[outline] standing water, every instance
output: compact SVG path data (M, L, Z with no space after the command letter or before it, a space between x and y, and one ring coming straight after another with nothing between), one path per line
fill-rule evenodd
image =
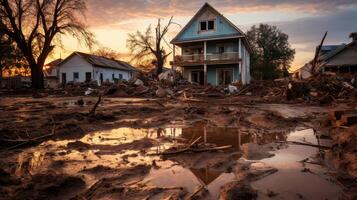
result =
M190 195L198 188L203 186L208 192L204 199L219 199L221 187L233 181L242 181L243 173L240 169L248 163L251 169L269 168L276 169L275 172L257 180L252 180L248 183L258 192L258 199L266 199L272 197L279 199L338 199L342 192L341 187L334 181L328 170L320 165L320 150L315 147L287 143L281 144L281 142L294 141L315 144L319 144L312 129L301 130L286 134L282 133L256 134L240 133L236 128L216 127L192 127L188 128L166 128L144 129L122 128L90 133L78 140L47 141L38 146L29 148L18 154L14 154L13 159L8 161L16 166L15 172L18 177L32 176L39 173L45 173L52 170L69 175L80 175L84 178L87 189L102 178L111 177L119 170L125 167L143 164L152 166L140 183L160 187L184 187ZM232 145L231 149L212 152L186 153L161 157L159 154L169 148L188 144L201 136L201 142L218 146ZM100 169L106 169L96 173L87 173L92 169ZM154 153L158 155L148 155Z

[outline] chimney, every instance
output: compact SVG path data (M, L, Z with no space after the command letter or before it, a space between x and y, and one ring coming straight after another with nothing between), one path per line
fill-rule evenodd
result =
M357 32L352 32L349 37L353 39L352 40L353 42L357 41Z

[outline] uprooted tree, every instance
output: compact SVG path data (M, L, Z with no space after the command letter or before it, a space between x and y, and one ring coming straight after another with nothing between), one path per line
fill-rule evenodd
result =
M253 49L253 53L251 62L252 68L252 73L254 78L261 79L272 79L287 75L290 65L294 58L295 52L291 47L288 41L288 35L284 33L275 26L273 26L266 24L261 24L258 26L253 25L247 33L247 37Z
M56 44L60 44L61 40L60 35L69 34L80 40L84 40L86 45L90 46L94 43L93 34L88 31L86 26L79 20L79 16L84 16L84 12L86 9L86 0L10 0L0 0L0 32L6 35L13 40L21 51L27 62L31 70L32 87L37 89L44 88L44 83L43 66L47 58L52 52Z
M152 31L151 24L144 33L138 31L135 33L128 34L127 46L132 54L134 55L133 60L141 60L145 58L152 57L154 58L154 62L156 69L156 75L159 75L162 71L165 62L167 58L171 53L166 53L166 52L161 42L166 42L164 38L167 33L172 22L172 16L167 25L162 27L161 23L159 18L158 23L155 29L155 36L153 36Z

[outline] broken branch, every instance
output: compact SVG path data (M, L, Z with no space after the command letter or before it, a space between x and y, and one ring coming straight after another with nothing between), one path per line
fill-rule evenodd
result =
M101 95L99 95L98 99L91 111L89 112L89 116L95 117L93 116L95 116L95 112L98 106L101 101Z

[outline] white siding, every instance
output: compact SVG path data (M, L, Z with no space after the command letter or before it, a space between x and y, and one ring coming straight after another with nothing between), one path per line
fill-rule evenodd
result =
M129 72L117 69L106 68L98 67L94 67L89 63L78 55L74 55L68 60L60 66L59 75L60 81L62 84L62 73L66 73L66 80L67 82L72 81L74 81L73 76L74 72L78 72L79 74L79 78L75 81L78 82L84 82L85 80L85 76L86 72L90 72L92 76L91 79L97 81L99 85L100 83L100 73L103 73L103 79L104 83L106 81L113 82L112 75L113 73L115 77L119 79L119 74L122 74L122 78L128 81L131 77Z
M128 80L131 78L129 73L128 71L124 71L116 69L107 68L95 67L94 70L94 79L98 81L98 85L100 82L100 73L104 74L103 75L103 81L106 82L106 81L113 82L112 76L114 73L114 77L118 79L119 79L119 74L122 74L122 79L127 80Z
M59 72L60 80L61 84L62 82L62 74L65 73L66 73L66 80L67 82L75 80L73 78L73 74L74 72L78 72L79 73L79 77L77 81L78 82L84 82L85 80L85 73L87 72L91 72L92 74L92 80L93 78L93 69L92 65L79 56L77 55L75 55L65 62L61 64L60 69L60 74Z
M251 79L250 72L250 54L248 50L246 48L244 44L242 46L242 51L241 60L242 58L241 65L241 80L243 84L249 84Z

